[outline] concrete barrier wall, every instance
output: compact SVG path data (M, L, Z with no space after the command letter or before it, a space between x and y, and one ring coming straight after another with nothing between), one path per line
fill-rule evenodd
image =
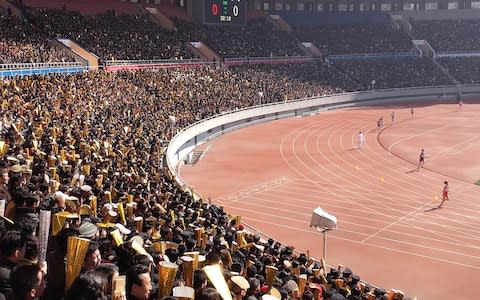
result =
M170 142L167 151L167 163L172 174L176 175L177 181L182 186L187 187L178 174L178 168L190 152L196 147L222 134L247 126L279 119L313 114L321 111L346 107L363 106L369 105L432 100L440 102L449 101L455 101L457 93L461 92L462 96L480 95L480 85L458 86L422 87L413 88L358 92L311 98L281 103L268 104L230 112L208 118L191 125L175 135Z

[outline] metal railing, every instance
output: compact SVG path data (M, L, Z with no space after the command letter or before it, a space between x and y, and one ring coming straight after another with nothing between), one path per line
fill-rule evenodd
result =
M170 59L166 60L131 60L111 61L105 62L105 70L110 71L128 70L143 69L154 69L167 68L194 67L208 65L215 65L215 62L206 62L199 59Z
M48 67L47 66L35 68L33 66L29 68L17 69L13 68L13 69L0 69L0 78L22 76L28 76L44 74L68 74L84 72L88 71L90 67L86 67L81 65L68 66L64 66Z
M34 69L55 68L81 67L83 65L79 62L45 62L41 63L18 63L0 64L0 70L15 70Z
M112 66L138 66L157 65L168 64L168 65L177 63L180 64L197 64L201 62L201 60L196 58L192 58L194 59L168 59L146 60L119 60L105 61L105 64L107 67Z
M354 60L377 59L386 59L409 58L415 58L419 57L419 53L415 51L411 51L413 52L382 53L360 54L348 54L328 55L327 57L329 61L342 61Z
M253 64L263 64L286 63L295 63L308 62L313 60L313 58L306 56L276 56L272 57L233 57L225 58L224 61L225 65L232 65Z
M436 52L436 58L447 57L480 57L480 51L442 51L440 52Z

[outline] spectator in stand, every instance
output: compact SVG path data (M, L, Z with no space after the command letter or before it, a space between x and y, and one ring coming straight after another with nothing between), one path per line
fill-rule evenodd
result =
M9 178L9 174L8 169L4 168L0 168L0 175L1 173L0 180L0 199L5 200L5 206L10 200L11 202L11 195L8 189Z
M195 291L195 299L197 298L199 293L205 288L207 287L207 283L208 283L207 279L207 275L205 273L202 269L198 269L194 271L193 282L193 287Z
M202 289L199 294L197 299L196 297L195 299L200 300L219 300L223 299L221 295L213 288L208 288Z
M67 293L64 299L67 300L107 300L106 294L107 294L106 288L108 284L107 281L106 276L104 273L91 270L80 274L73 283L71 287Z
M99 248L99 244L95 241L91 241L88 246L88 250L87 250L85 259L83 265L82 271L89 271L93 270L100 265L102 259L101 258L101 254Z
M12 293L9 295L7 295L7 299L18 300L33 300L38 299L42 296L45 289L45 275L38 265L32 264L34 265L22 265L18 266L11 271Z
M150 271L146 266L140 265L136 265L129 269L127 273L126 285L127 297L128 300L148 300L150 296L151 290L152 289L151 282Z
M105 263L100 265L94 270L105 275L107 281L106 294L112 299L113 299L112 294L113 285L113 281L119 276L119 267L112 263ZM118 300L123 300L121 299L115 299Z
M11 292L12 288L12 282L10 276L12 271L23 259L25 254L26 242L25 238L22 236L20 231L16 230L8 230L1 233L0 240L0 293L6 295Z

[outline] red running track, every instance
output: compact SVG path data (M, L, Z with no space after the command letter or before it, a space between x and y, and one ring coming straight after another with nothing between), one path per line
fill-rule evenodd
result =
M314 116L281 120L246 128L220 137L212 141L210 151L198 165L182 167L181 176L200 193L207 195L234 215L242 215L242 221L275 239L294 246L301 252L309 250L312 256L319 258L323 255L323 235L309 226L312 209L319 206L338 218L338 229L327 235L327 263L331 265L341 264L350 268L365 281L387 289L396 288L417 299L479 299L479 292L474 285L465 285L465 282L474 282L480 274L480 218L480 187L472 183L480 178L480 124L478 104L465 104L461 113L454 104L417 106L415 113L415 119L411 119L409 107L399 106L358 108L324 112ZM450 182L450 199L441 208L437 208L445 179ZM420 148L425 148L426 158L425 168L415 172ZM365 132L366 142L363 149L356 149L359 130ZM385 120L383 128L377 132L375 123L381 115ZM390 122L391 111L395 111L395 122Z

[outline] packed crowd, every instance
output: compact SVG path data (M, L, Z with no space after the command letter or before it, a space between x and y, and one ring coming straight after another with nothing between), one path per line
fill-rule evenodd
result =
M15 17L0 16L0 64L23 63L50 62L75 61L74 56L67 50L50 42L45 32L34 26Z
M183 43L191 41L202 41L223 57L288 56L302 55L302 52L296 43L288 34L276 28L264 19L251 21L245 27L229 26L209 26L183 21L177 21L176 30L169 32L163 29L143 16L122 15L118 16L112 13L91 17L83 16L76 12L67 12L59 10L51 10L35 9L28 12L28 20L36 27L49 32L51 38L60 36L71 38L104 60L132 60L186 58L192 57Z
M409 36L402 30L396 30L389 24L382 25L343 25L327 26L299 25L295 26L294 34L301 42L312 42L322 51L324 55L347 54L389 53L402 52L407 52L411 50L412 46Z
M306 254L246 231L240 221L206 199L195 201L190 194L179 186L164 164L163 157L170 133L169 115L176 116L178 128L217 113L256 104L256 96L261 85L265 102L280 101L302 96L299 91L312 91L313 82L299 84L300 80L287 80L272 84L278 76L273 70L229 70L204 67L199 68L111 73L95 72L72 75L53 75L8 79L1 82L2 98L2 153L0 185L0 200L6 200L0 238L0 293L9 299L137 299L169 298L181 295L193 299L225 299L230 292L234 299L366 299L370 297L385 299L394 293L400 298L401 293L373 287L363 282L348 268L338 270L314 261ZM50 211L51 217L50 228L45 221L38 211ZM45 258L41 255L45 241L43 231L50 235ZM219 286L225 281L229 287L227 291Z
M0 208L5 216L0 221L0 299L158 299L171 300L177 297L204 300L236 299L256 300L387 299L407 299L398 291L372 287L349 269L328 268L323 262L313 261L307 253L296 253L294 249L246 230L241 221L207 199L196 200L177 184L164 162L164 152L173 131L215 114L255 105L341 92L370 89L374 79L376 88L404 87L422 85L438 85L448 83L448 79L430 60L315 62L301 64L236 67L230 69L207 67L134 71L111 73L102 71L68 75L46 75L1 80L0 157ZM162 33L157 27L145 26L149 21L141 17L105 15L94 19L67 12L35 10L29 13L30 24L6 18L0 37L8 44L0 44L0 54L10 61L40 61L57 60L63 55L41 44L58 35L67 36L87 45L104 59L137 59L187 57L180 42L185 32L190 32L186 40L202 38L225 56L272 56L298 54L295 43L276 34L263 32L264 21L252 22L252 28L241 28L246 37L230 48L228 31L209 27L198 30L183 23L175 33ZM365 46L363 50L369 53L401 48L390 41L378 46ZM30 50L12 51L16 38L23 48L26 40L33 45ZM50 217L44 217L42 211L50 212ZM209 36L208 31L224 37ZM257 36L273 38L260 41ZM175 116L175 125L171 121L170 116ZM249 37L250 30L258 32Z
M274 26L263 18L260 19L250 20L246 26L239 27L237 26L216 26L200 25L183 21L177 21L176 27L185 34L186 40L197 41L203 41L223 57L243 57L247 56L252 57L289 56L293 56L304 55L295 40L289 34Z
M100 57L103 61L110 60L137 60L190 58L191 56L183 44L182 36L177 32L168 32L149 20L146 16L118 15L112 13L108 13L94 17L81 15L77 12L69 12L58 10L33 9L28 11L27 18L35 28L50 34L50 38L66 37L78 42L84 48Z
M480 45L478 41L480 38L480 21L476 20L440 20L424 21L417 20L411 21L412 27L412 35L417 39L423 39L428 41L435 51L480 51Z
M249 80L252 86L256 86L261 96L258 96L259 103L266 103L265 99L268 94L273 96L276 101L282 101L317 96L334 94L336 91L330 87L323 84L319 76L319 70L315 63L298 63L296 64L264 65L230 67L230 69L236 71L241 74L249 74ZM273 95L271 89L272 85L275 89Z
M446 57L444 58L439 58L437 61L448 70L449 74L451 75L461 83L464 84L480 84L480 57Z
M327 95L338 93L370 90L375 89L402 88L421 86L435 86L452 84L448 76L429 59L411 59L387 60L365 60L343 61L325 61L317 60L306 63L283 65L238 66L231 69L254 73L271 74L271 78L276 78L275 85L288 87L288 82L303 82L302 88L293 94L295 100L303 97ZM263 80L256 84L260 87L266 85Z
M435 86L452 84L450 78L428 58L422 59L413 59L381 60L337 61L330 64L330 68L336 69L334 71L348 77L353 85L345 87L347 91L358 90L397 88L413 87L418 86Z
M26 21L8 17L0 17L1 26L6 29L0 32L0 63L24 62L72 61L73 57L50 41L57 37L68 37L80 43L83 47L96 54L103 60L125 60L187 58L193 57L183 43L190 41L203 41L223 57L250 57L289 56L304 55L296 41L310 41L317 45L324 55L408 52L412 50L411 38L402 29L395 29L389 24L382 26L376 25L294 26L293 36L277 28L264 19L251 20L245 27L229 26L210 26L181 21L176 21L176 30L168 32L149 20L148 16L117 15L113 13L109 13L92 17L83 16L79 13L59 10L30 9L26 15ZM441 21L411 21L413 26L412 33L415 38L428 40L436 51L463 51L478 50L478 21L470 20L461 20L453 21L443 20ZM29 32L27 37L24 32Z

